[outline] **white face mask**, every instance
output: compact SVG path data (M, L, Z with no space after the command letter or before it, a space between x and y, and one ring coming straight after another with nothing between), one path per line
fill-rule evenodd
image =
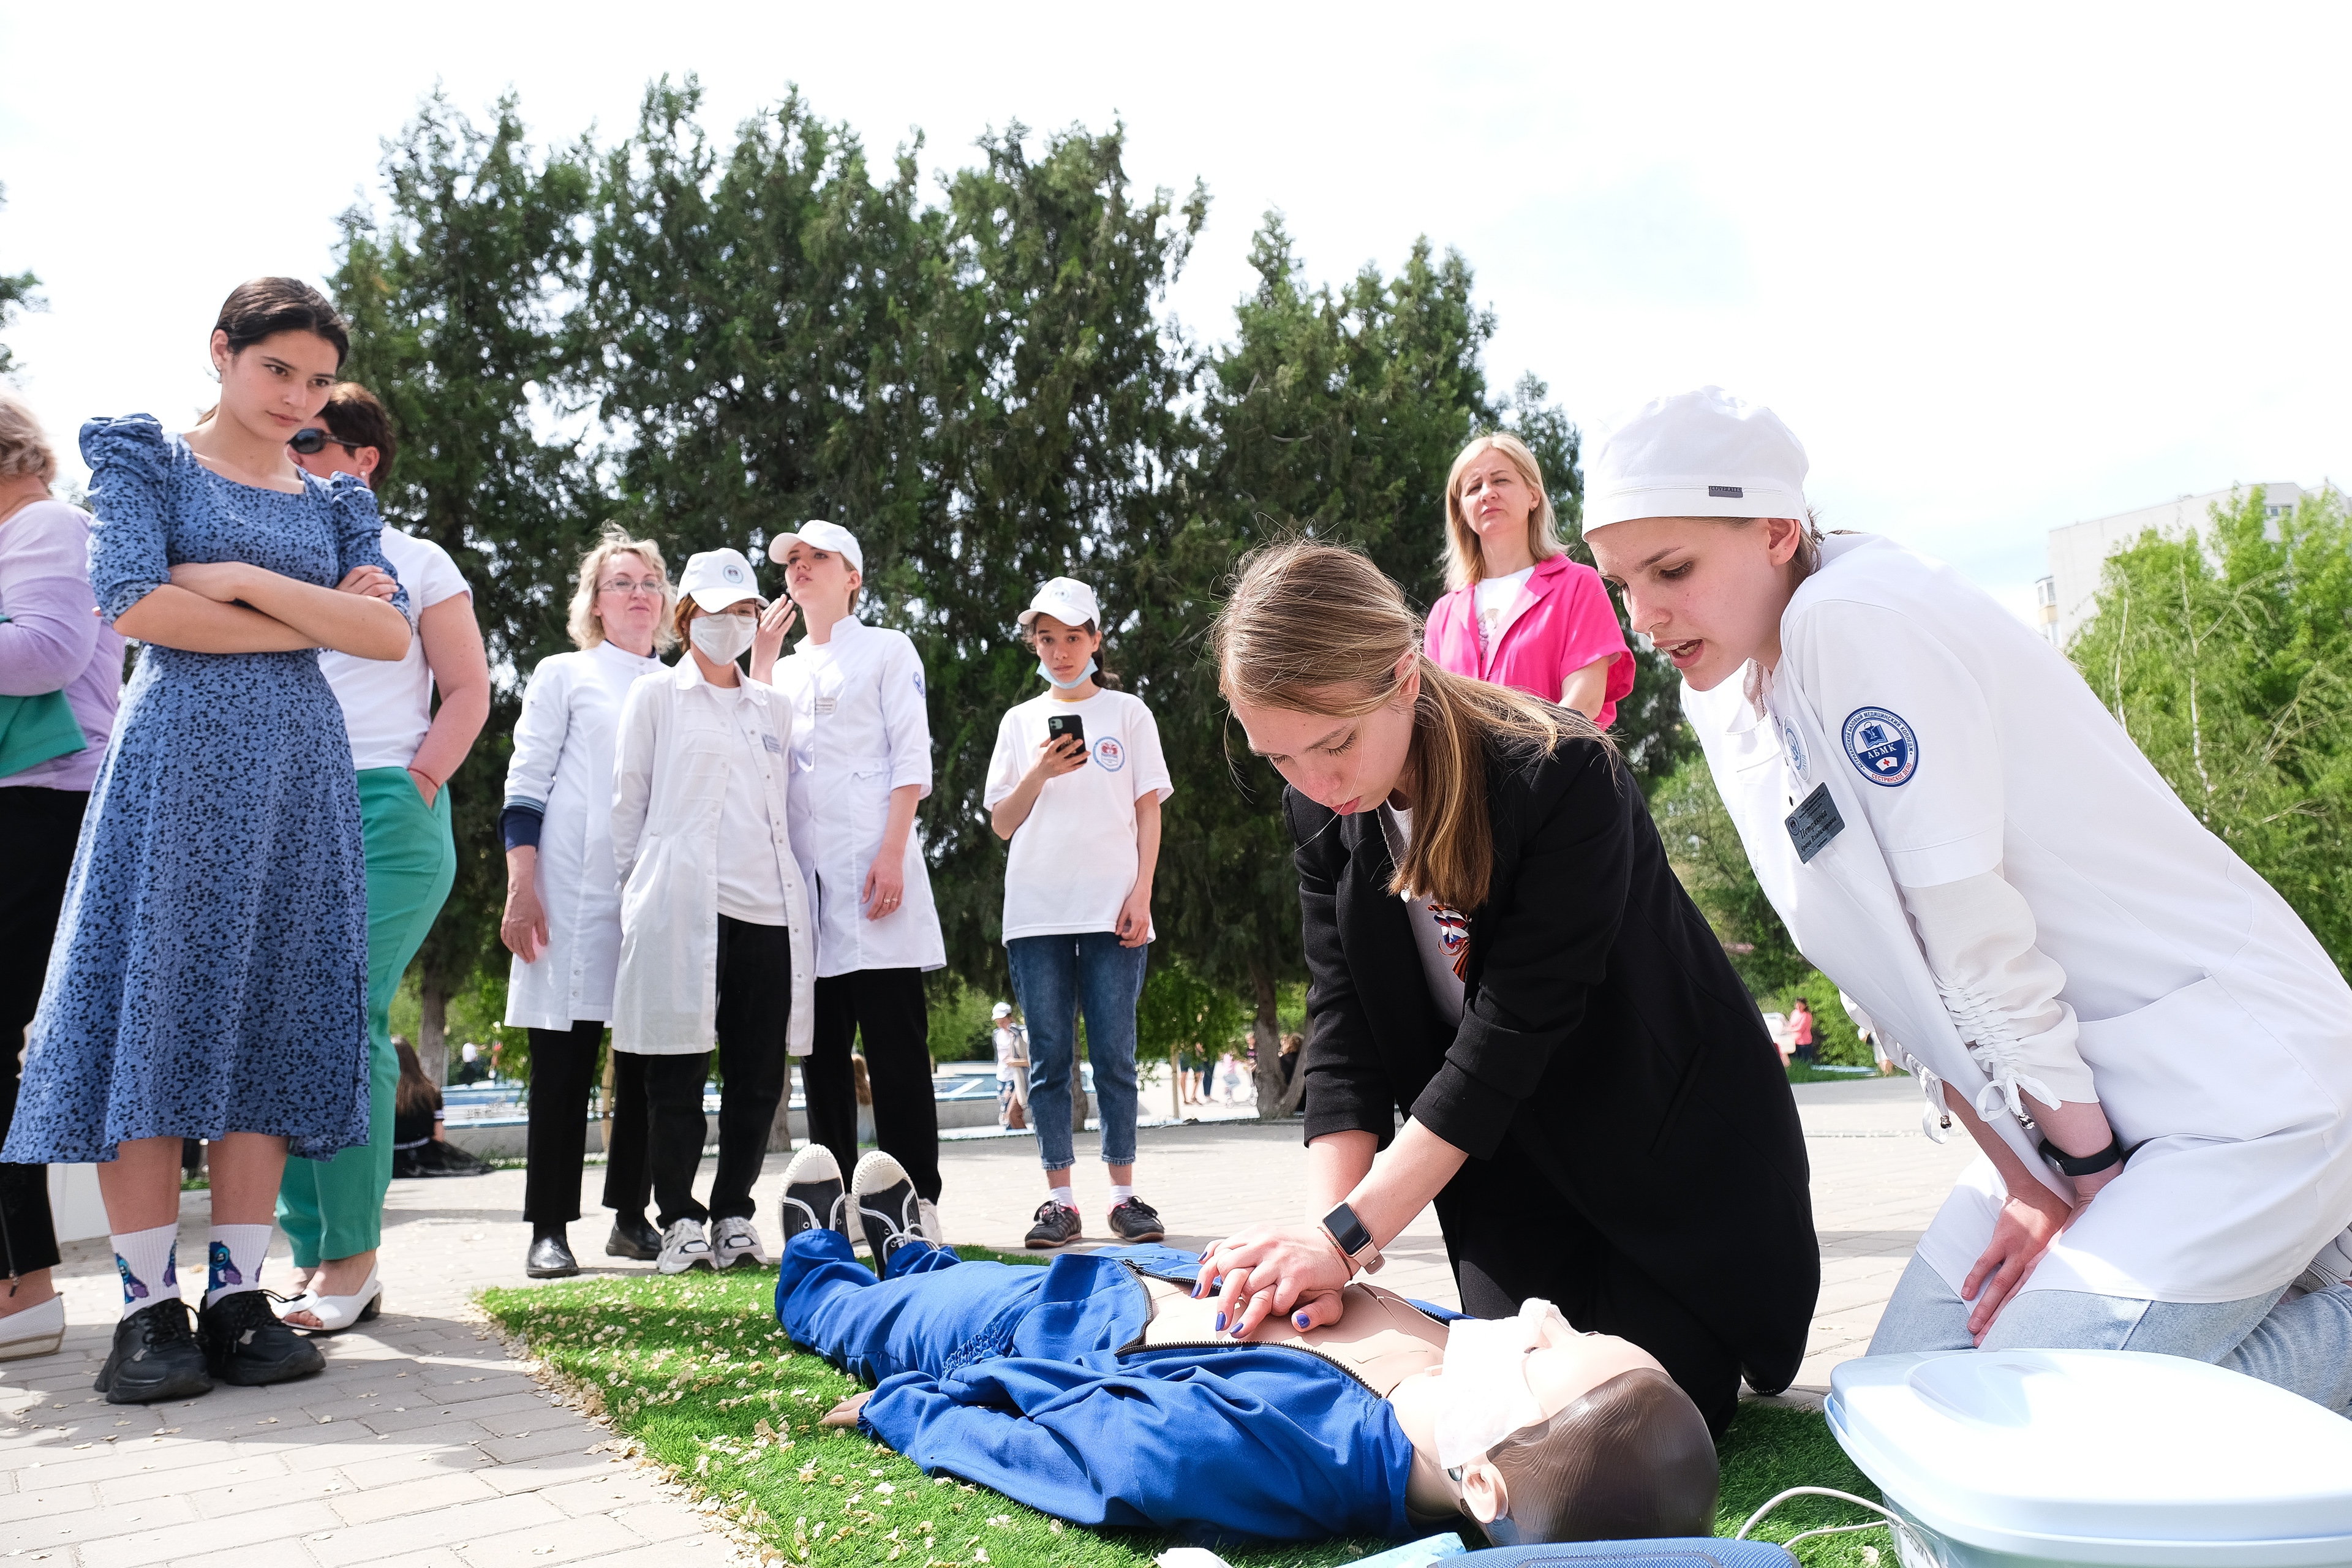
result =
M1484 1455L1508 1435L1544 1418L1543 1410L1527 1382L1525 1357L1542 1343L1546 1327L1559 1315L1551 1303L1530 1297L1515 1318L1496 1321L1459 1320L1451 1322L1439 1384L1439 1411L1435 1432L1440 1466L1452 1471ZM1562 1319L1554 1332L1572 1332Z
M691 625L690 633L694 647L706 658L716 663L732 663L750 648L756 634L756 624L752 617L730 614L705 615Z

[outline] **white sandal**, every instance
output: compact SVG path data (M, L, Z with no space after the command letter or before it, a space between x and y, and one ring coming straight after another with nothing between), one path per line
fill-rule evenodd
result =
M378 1268L373 1268L359 1290L344 1296L327 1296L310 1289L289 1304L284 1317L297 1311L308 1311L320 1321L317 1327L288 1322L288 1327L313 1335L336 1333L376 1318L382 1310L383 1294Z
M66 1326L65 1305L61 1293L43 1302L0 1317L0 1362L48 1354L59 1349Z

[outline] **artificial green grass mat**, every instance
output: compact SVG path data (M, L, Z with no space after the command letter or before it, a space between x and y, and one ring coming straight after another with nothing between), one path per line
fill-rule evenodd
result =
M524 1341L557 1381L729 1521L787 1563L832 1566L894 1563L917 1568L1140 1568L1173 1542L1155 1531L1092 1529L1059 1522L983 1488L924 1476L908 1460L851 1430L819 1430L817 1419L860 1384L789 1342L773 1316L773 1271L739 1270L724 1275L642 1276L485 1291L482 1304L499 1325ZM1830 1486L1875 1500L1879 1494L1848 1462L1816 1412L1748 1404L1722 1443L1723 1492L1717 1533L1728 1535L1768 1498L1793 1485ZM1362 1539L1291 1544L1261 1551L1220 1551L1237 1568L1336 1568L1395 1543ZM1883 1531L1823 1538L1801 1548L1808 1568L1869 1568L1893 1560ZM1784 1540L1801 1530L1864 1521L1864 1511L1831 1499L1792 1499L1757 1531L1758 1539ZM1035 1264L1039 1258L958 1247L962 1258Z

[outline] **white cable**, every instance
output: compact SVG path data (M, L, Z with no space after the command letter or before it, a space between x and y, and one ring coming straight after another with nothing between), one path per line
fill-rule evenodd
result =
M1864 1524L1822 1528L1801 1533L1781 1543L1785 1549L1791 1549L1797 1543L1818 1537L1842 1533L1895 1528L1892 1521L1874 1521Z
M1755 1526L1782 1502L1798 1496L1815 1495L1838 1499L1883 1515L1884 1521L1900 1527L1901 1521L1895 1514L1880 1505L1834 1489L1807 1486L1790 1489L1770 1499L1752 1514L1735 1535L1735 1540L1745 1540ZM1879 1523L1864 1526L1842 1527L1848 1529L1879 1528ZM1820 1534L1834 1532L1830 1531L1819 1531L1809 1533Z

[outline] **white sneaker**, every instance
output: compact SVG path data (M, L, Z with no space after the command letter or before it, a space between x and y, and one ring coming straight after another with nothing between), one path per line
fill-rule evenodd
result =
M664 1275L677 1275L697 1268L708 1270L711 1268L711 1255L703 1223L690 1218L682 1218L673 1223L663 1234L662 1247L656 1264L657 1273Z
M936 1246L944 1247L946 1243L946 1233L937 1207L929 1199L919 1199L918 1205L919 1218L917 1229L919 1234Z
M719 1270L746 1267L765 1268L772 1264L757 1230L750 1218L731 1216L714 1220L711 1225L716 1234L716 1244L711 1249L714 1267Z
M40 1304L0 1317L0 1361L50 1354L59 1348L67 1324L64 1300L59 1294Z

